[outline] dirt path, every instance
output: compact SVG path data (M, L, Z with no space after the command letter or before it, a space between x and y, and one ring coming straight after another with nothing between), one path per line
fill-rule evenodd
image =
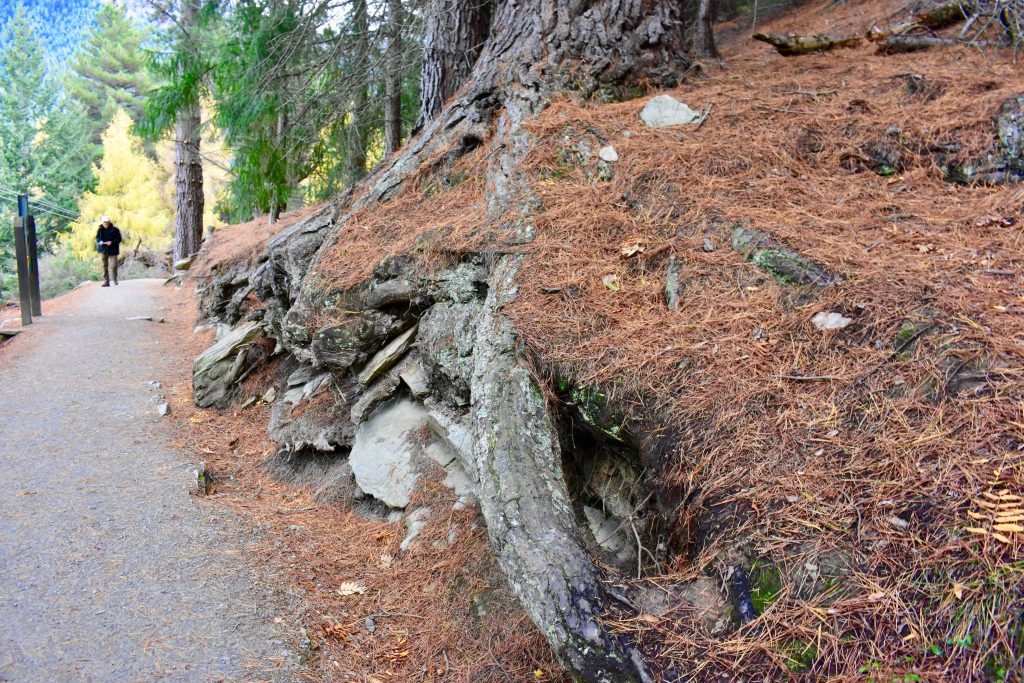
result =
M106 289L93 284L74 293L71 300L48 308L51 312L0 353L0 681L289 680L296 667L274 619L284 603L254 585L252 571L240 560L252 540L230 514L208 505L197 505L187 493L193 467L170 444L169 427L157 413L155 380L165 359L152 322L125 320L135 315L164 315L164 292L158 280L136 280Z

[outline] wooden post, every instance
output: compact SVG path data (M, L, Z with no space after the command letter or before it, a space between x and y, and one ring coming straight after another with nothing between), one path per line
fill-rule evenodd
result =
M32 324L32 318L29 281L27 245L25 231L25 222L21 216L16 216L14 220L14 228L15 248L17 267L20 305L22 325L26 326Z
M31 314L36 317L41 317L41 306L40 279L38 259L38 246L34 216L28 215L25 230L27 246L29 284L29 293L31 304Z

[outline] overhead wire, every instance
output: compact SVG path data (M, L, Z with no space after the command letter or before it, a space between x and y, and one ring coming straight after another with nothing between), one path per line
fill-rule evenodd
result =
M29 197L28 202L30 207L34 207L38 212L48 214L62 218L66 220L78 220L82 217L78 212L41 198L35 198ZM9 199L18 199L23 194L6 187L0 185L0 197L6 196Z

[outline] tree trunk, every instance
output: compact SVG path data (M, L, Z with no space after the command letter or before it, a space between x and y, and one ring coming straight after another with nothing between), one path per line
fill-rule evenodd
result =
M713 27L713 22L716 4L715 0L700 0L698 8L694 38L694 49L697 56L704 59L717 59L719 55L715 42Z
M367 121L369 102L368 88L369 84L369 38L367 0L354 0L353 7L354 54L354 72L352 78L355 84L351 117L348 127L348 157L349 181L353 184L364 177L366 173L367 147Z
M388 0L388 37L385 91L384 131L385 153L388 157L400 148L401 140L401 88L402 66L402 44L403 10L401 0Z
M493 9L493 0L430 0L424 38L420 117L416 126L417 130L441 112L445 104L466 81L487 38Z
M202 240L204 207L203 176L200 152L200 141L201 111L198 103L183 110L177 115L175 145L175 222L174 259L179 260L198 252ZM195 25L200 7L200 0L186 0L182 3L179 21L186 30Z
M690 64L684 50L684 25L677 3L642 0L624 3L619 0L500 0L495 9L490 32L466 80L459 76L473 59L454 49L457 35L470 47L467 16L455 0L437 0L448 14L430 16L424 67L424 129L384 163L365 184L338 200L333 210L336 220L307 272L316 272L320 260L343 235L350 215L394 196L419 168L441 152L473 148L466 139L489 141L486 199L490 219L518 225L512 244L533 240L529 179L522 167L530 143L524 122L538 114L563 89L585 97L602 88L645 84L652 87L674 87ZM519 257L499 251L491 267L487 297L477 327L471 387L472 453L482 490L481 509L499 565L529 615L576 680L591 682L647 682L655 679L638 645L607 631L601 620L608 604L605 572L594 562L584 546L561 468L561 454L553 417L524 359L520 342L502 310L514 297ZM304 279L286 317L313 309L324 294L312 277ZM459 92L436 117L429 117L458 87ZM284 338L286 349L303 342Z

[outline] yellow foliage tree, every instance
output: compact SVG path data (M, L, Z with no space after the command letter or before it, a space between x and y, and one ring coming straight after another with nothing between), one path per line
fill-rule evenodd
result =
M80 216L65 239L68 247L79 259L95 253L95 235L101 216L106 215L121 229L125 247L132 246L141 239L143 246L150 249L162 250L168 246L172 233L171 212L160 190L160 171L157 164L143 153L140 140L131 132L132 120L123 110L118 110L102 137L103 147L102 159L98 167L93 168L98 182L95 191L83 194L78 206Z

